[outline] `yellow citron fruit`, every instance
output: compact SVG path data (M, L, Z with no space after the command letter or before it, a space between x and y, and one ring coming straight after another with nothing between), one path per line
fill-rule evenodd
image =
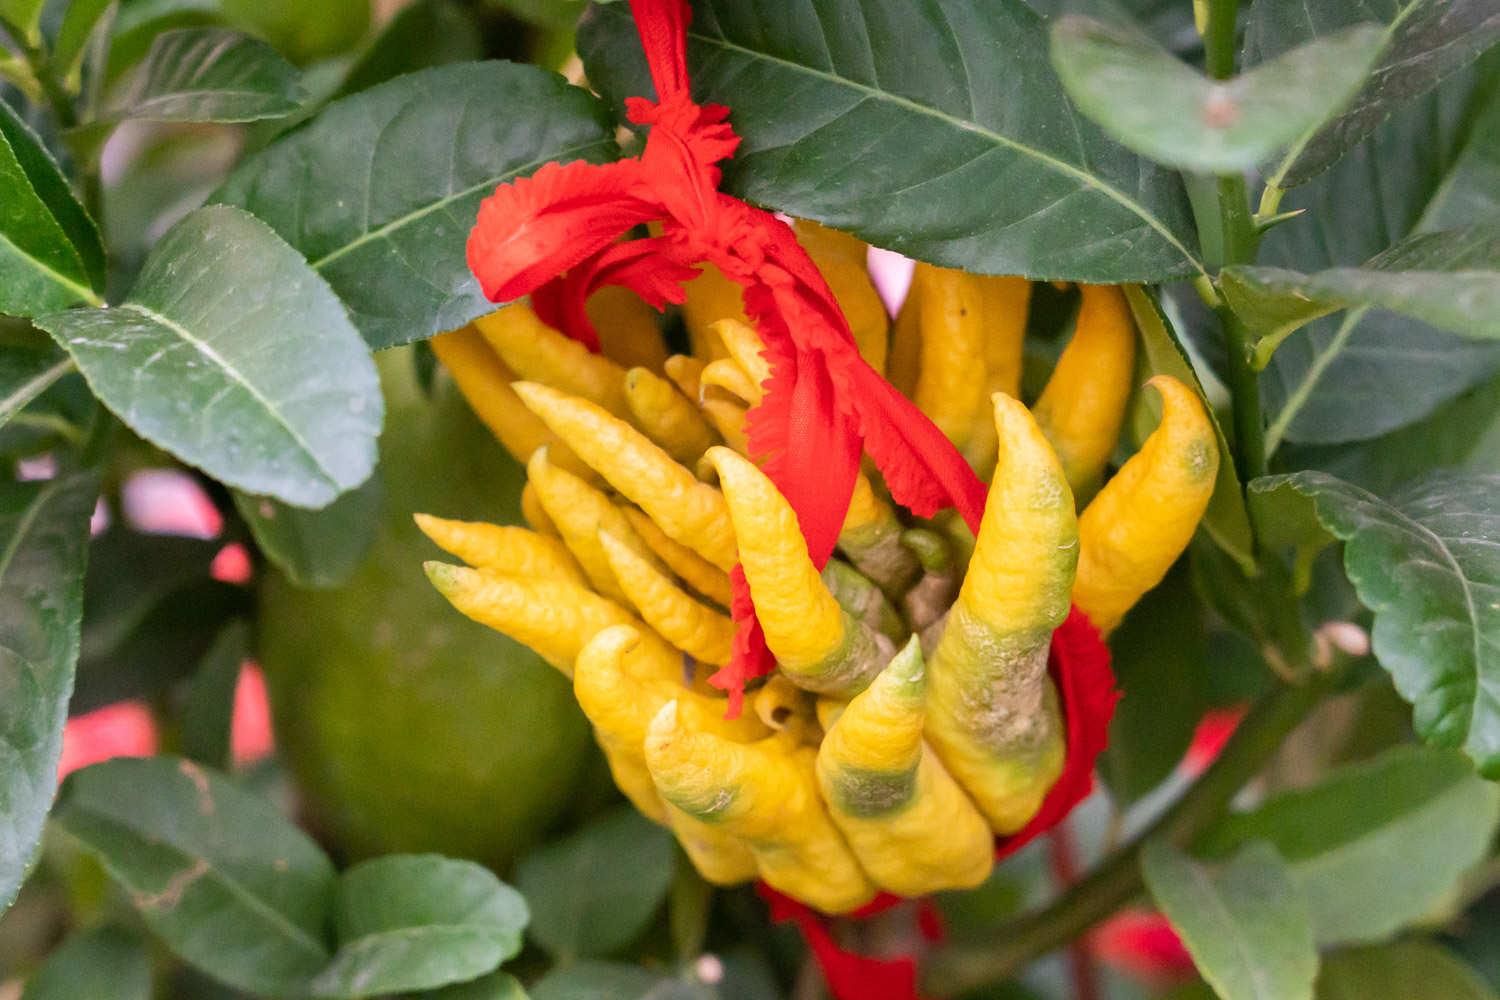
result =
M1212 496L1220 459L1214 427L1197 392L1170 376L1158 375L1147 383L1160 394L1163 406L1162 420L1137 453L1129 459L1086 508L1079 521L1081 548L1073 600L1100 630L1106 634L1118 625L1128 610L1163 577L1188 544Z
M801 687L825 693L850 694L863 688L890 653L879 645L885 641L842 609L823 581L809 554L795 512L766 475L747 459L726 448L717 446L705 455L717 470L740 546L740 560L769 649L775 655L782 671Z
M976 278L980 292L986 389L985 400L997 391L1019 399L1023 365L1024 339L1029 313L1031 282L1021 277L1007 276L985 276ZM989 480L993 475L997 452L997 440L992 414L988 406L979 406L968 439L963 448L963 454L983 480Z
M552 445L554 462L571 471L592 476L592 472L553 434L537 416L529 411L510 386L516 377L500 360L475 327L469 326L436 336L429 341L435 354L452 376L470 407L507 451L519 461L526 462L537 448Z
M818 750L819 783L834 821L843 833L863 868L882 889L913 898L944 890L971 888L985 880L994 865L993 834L983 817L922 739L927 706L925 670L918 639L914 636L864 692L854 697L837 715Z
M1078 530L1073 500L1058 459L1022 403L998 393L993 400L999 446L997 469L967 573L931 658L927 735L945 765L969 793L997 833L1012 833L1026 824L1062 770L1064 741L1055 692L1045 672L1051 633L1066 617L1078 553Z
M901 393L909 398L913 396L920 370L922 345L920 287L914 268L908 290L892 326L890 345L887 363L887 378Z
M643 512L633 507L625 507L624 513L637 533L658 558L694 590L725 608L731 606L732 590L727 573L705 560L695 552L670 538Z
M918 375L911 399L954 444L961 448L967 443L977 414L983 410L986 390L985 379L976 376L984 371L984 332L982 300L979 279L962 271L918 263L914 273L913 284L919 286L918 301L921 348Z
M697 819L745 841L754 857L760 877L773 887L828 913L846 913L867 903L876 891L829 817L818 793L815 774L815 751L779 736L751 744L732 743L714 734L687 727L674 701L663 707L651 723L645 743L647 763L659 793L669 803Z
M702 397L700 401L700 407L728 446L741 454L749 454L748 438L745 426L748 409L743 403L736 401L730 393L705 383L701 387Z
M591 403L543 385L521 382L513 386L527 406L615 489L645 511L671 537L727 572L736 561L735 537L725 504L720 492L698 481L690 472L634 428Z
M1135 352L1135 328L1127 301L1118 286L1085 285L1081 287L1082 302L1072 338L1062 354L1042 394L1033 408L1034 416L1059 457L1070 485L1077 496L1095 490L1120 432L1132 386Z
M537 577L565 581L581 586L587 586L585 575L564 544L558 540L518 526L450 520L416 512L413 517L420 530L440 548L471 566L522 577Z
M803 744L816 745L822 736L822 729L817 720L814 700L810 693L794 684L783 673L775 672L769 676L761 687L748 696L754 713L769 729L786 734Z
M632 291L618 285L605 285L589 296L584 308L599 337L601 351L605 356L626 367L641 367L660 373L667 354L664 340L659 329L657 312Z
M746 323L733 319L725 319L713 324L713 332L725 346L730 358L738 365L758 389L771 377L770 364L764 356L764 344L756 331Z
M689 466L697 462L704 452L718 441L718 437L693 401L689 400L669 381L642 367L636 367L627 372L625 379L626 401L636 425L644 434L682 465Z
M627 543L607 530L601 530L597 538L619 585L644 620L672 645L705 663L723 667L730 659L735 628L732 620L695 599L678 586L675 581Z
M623 514L610 498L581 479L550 464L548 449L542 449L535 453L527 467L528 480L535 490L539 501L568 549L577 560L595 590L614 600L626 602L626 594L619 584L599 539L600 530L609 531L639 551L649 551L637 537Z
M671 355L665 363L664 369L668 377L689 400L698 401L701 395L701 375L705 364L695 357L684 355Z
M520 498L520 508L522 516L535 532L548 537L561 538L557 528L542 506L535 489L528 481L523 487Z
M635 618L613 601L574 584L558 580L514 577L491 570L455 566L439 562L426 562L424 568L433 585L459 612L528 646L570 678L574 660L584 644L604 627L620 624L636 624Z
M712 387L720 388L752 406L758 404L763 397L764 391L733 358L724 358L711 362L705 366L700 376L700 386L702 390Z
M808 220L798 220L794 227L799 242L809 255L827 282L848 322L859 352L876 372L884 373L888 346L889 317L868 272L868 245L856 237Z
M712 329L713 324L724 319L735 319L748 325L749 321L744 309L742 289L739 284L729 279L713 264L706 263L700 266L700 275L685 285L685 298L681 310L693 355L706 363L726 356L726 349Z
M503 362L521 379L543 383L595 403L617 416L628 416L624 387L624 369L603 355L597 354L541 321L526 303L512 303L473 322Z

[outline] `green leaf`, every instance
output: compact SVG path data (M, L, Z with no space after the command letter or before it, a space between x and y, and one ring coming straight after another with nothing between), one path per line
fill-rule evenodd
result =
M27 40L34 42L38 37L38 27L45 0L0 0L0 19L12 27L18 29Z
M156 935L181 958L226 983L249 992L269 995L305 994L307 983L330 959L323 935L336 882L333 867L315 843L281 816L268 801L189 761L166 757L113 760L78 771L65 782L54 811L54 822L98 857Z
M283 117L296 111L303 97L299 72L267 43L236 32L217 28L187 28L160 33L127 85L105 110L104 117L110 120L137 119L164 122L244 122Z
M1183 565L1179 565L1128 614L1109 639L1112 666L1123 696L1110 723L1108 747L1099 762L1101 776L1117 801L1127 806L1155 788L1174 771L1188 747L1207 704L1204 666L1209 658L1201 608Z
M1253 359L1257 368L1265 368L1279 343L1306 323L1338 310L1380 308L1424 322L1436 328L1475 338L1500 339L1500 223L1419 234L1401 241L1358 268L1338 268L1307 275L1275 267L1235 266L1224 269L1220 285L1228 303L1251 327L1256 336Z
M35 320L69 350L96 395L136 433L231 486L306 506L322 505L366 480L372 471L383 408L374 365L336 297L298 254L247 212L214 205L191 214L161 238L124 303L115 308L57 313Z
M1211 80L1158 45L1136 27L1071 14L1055 22L1051 34L1052 61L1068 92L1082 111L1130 149L1158 162L1204 173L1232 173L1254 168L1341 107L1361 86L1384 41L1384 32L1375 25L1359 25L1301 46L1228 81Z
M1428 941L1408 940L1381 946L1335 952L1324 959L1317 986L1317 1000L1495 1000L1497 995L1475 972L1446 949Z
M199 665L188 688L180 725L180 740L183 753L196 762L215 768L227 768L231 763L231 736L236 691L242 668L250 650L250 635L247 623L237 619L222 629Z
M334 96L341 97L364 90L397 76L434 66L482 59L484 48L479 26L472 11L450 0L422 0L405 7L390 20L350 67Z
M0 348L0 426L4 426L13 417L65 375L75 370L71 358L59 349L33 350L19 346Z
M628 945L647 925L667 894L673 875L674 857L672 836L628 808L622 808L570 835L536 849L521 860L515 874L516 885L532 907L531 937L559 959L606 955Z
M1155 281L1202 271L1181 180L1119 148L1072 106L1048 63L1045 23L1021 0L947 0L940 4L883 3L878 0L806 0L762 6L703 0L695 5L688 50L695 97L730 105L733 124L745 141L724 168L727 189L753 202L854 232L871 242L921 259L978 272L1103 282ZM624 5L594 6L579 29L579 48L591 82L617 103L625 96L651 93L636 32Z
M1137 384L1156 374L1167 374L1194 388L1204 400L1206 409L1214 423L1221 459L1213 494L1203 520L1203 528L1217 544L1248 572L1253 572L1255 566L1254 545L1249 518L1227 440L1188 356L1153 295L1139 287L1131 286L1124 290L1141 337L1143 373ZM1154 426L1160 407L1152 398L1153 393L1137 393L1135 407L1156 407L1149 426Z
M645 1000L663 981L662 977L640 967L618 963L584 960L553 970L530 988L531 1000Z
M100 927L74 936L53 952L42 966L28 980L19 1000L151 1000L152 990L150 959L143 942L137 937L118 928Z
M307 510L282 504L270 498L235 493L235 505L248 524L261 551L298 586L308 588L330 588L344 583L359 565L375 537L382 500L381 480L377 474L320 510Z
M24 316L81 303L101 302L91 285L88 267L44 195L51 174L44 172L33 176L39 164L55 168L38 140L16 120L4 101L0 101L0 189L6 192L5 212L0 215L0 312Z
M1182 938L1200 972L1223 1000L1311 1000L1318 962L1308 915L1284 862L1272 846L1262 843L1249 844L1219 872L1212 872L1164 842L1152 842L1143 853L1143 875L1153 898Z
M504 63L445 66L404 76L332 104L311 123L246 161L213 199L249 209L303 253L342 298L368 343L377 349L421 339L454 328L494 308L482 295L465 259L465 242L481 201L500 184L531 173L549 161L608 160L616 149L605 111L591 95L538 68ZM504 108L525 109L525 113L500 113Z
M92 476L80 475L52 481L0 483L0 650L0 912L10 905L30 866L56 786L57 767L78 651L83 579L90 517L98 490Z
M90 289L97 292L104 288L106 260L99 228L78 199L60 167L35 131L6 102L0 101L0 133L9 144L28 179L33 191L65 234L82 263Z
M520 950L529 910L521 896L479 864L431 855L391 855L362 863L341 875L335 899L334 918L338 947L332 962L313 982L311 992L317 997L358 998L379 994L430 989L471 980L490 972Z
M1476 342L1382 310L1319 319L1281 344L1261 380L1270 421L1266 442L1272 450L1283 441L1330 444L1375 437L1424 418L1449 399L1489 379L1500 367L1500 345ZM1462 177L1473 146L1464 125L1490 97L1490 89L1475 84L1481 74L1464 71L1396 115L1326 174L1291 194L1282 207L1307 210L1307 215L1272 229L1263 242L1260 263L1306 273L1360 265L1411 233L1432 230L1429 211L1440 217L1448 179ZM1482 64L1493 74L1500 74L1500 58L1490 57ZM1475 217L1463 224L1500 221Z
M100 34L107 34L112 26L113 14L107 17L113 0L68 0L52 46L51 61L64 77L72 77L79 69L85 53Z
M1423 225L1429 230L1459 229L1479 223L1500 221L1500 72L1491 72L1488 88L1479 94L1464 143L1446 172L1442 184L1424 210Z
M1373 760L1337 769L1312 788L1279 794L1251 812L1228 816L1209 834L1204 850L1224 854L1247 841L1271 841L1286 859L1306 899L1319 945L1376 942L1431 913L1448 895L1466 872L1483 860L1500 818L1500 790L1476 775L1468 761L1455 752L1408 746L1396 748Z
M514 977L504 972L496 972L473 981L449 986L415 996L410 1000L529 1000L528 994Z
M1284 483L1314 499L1319 519L1330 532L1345 542L1344 565L1362 603L1374 613L1373 648L1378 660L1392 675L1398 690L1415 707L1414 724L1420 736L1436 746L1462 748L1487 776L1500 777L1500 475L1433 474L1386 500L1318 471L1265 479L1263 488L1272 489Z
M1339 116L1319 129L1309 131L1270 175L1270 183L1280 187L1298 186L1327 169L1374 130L1398 108L1425 93L1500 39L1500 14L1490 0L1377 0L1365 3L1350 3L1345 0L1258 0L1251 9L1247 32L1248 62L1262 62L1310 40L1325 37L1355 23L1377 17L1386 23L1384 50L1366 81Z

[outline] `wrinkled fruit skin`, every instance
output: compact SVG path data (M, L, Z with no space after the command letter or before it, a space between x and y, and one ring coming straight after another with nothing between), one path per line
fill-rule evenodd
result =
M270 686L277 742L295 775L313 824L351 858L390 852L434 852L475 859L503 868L569 805L591 750L588 728L565 679L523 646L454 613L422 576L421 563L435 552L411 521L411 510L438 509L460 516L516 518L523 473L473 418L452 386L441 379L432 405L422 396L407 351L380 355L388 415L380 446L385 490L378 537L354 577L338 590L304 591L269 571L261 589L259 652Z

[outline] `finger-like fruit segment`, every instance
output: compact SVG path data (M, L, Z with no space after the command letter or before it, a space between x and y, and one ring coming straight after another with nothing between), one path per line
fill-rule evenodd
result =
M803 687L824 693L847 694L862 689L889 656L889 643L841 609L811 560L794 511L769 478L747 459L724 447L715 447L705 455L717 470L740 546L740 559L768 646L789 678Z
M744 309L742 287L729 279L713 264L706 263L700 266L700 275L685 286L686 298L681 307L684 324L688 333L693 355L707 362L726 356L724 347L712 330L712 324L730 317L748 325L749 321Z
M889 319L883 303L871 280L867 267L868 246L856 237L808 220L798 220L794 227L799 242L808 253L827 282L848 322L859 352L876 372L885 373Z
M902 525L891 505L876 494L867 477L862 473L856 477L854 491L838 540L838 547L858 570L891 594L901 594L917 575L918 565L911 552L901 544Z
M1133 381L1136 330L1122 290L1114 286L1085 285L1081 287L1082 303L1072 338L1060 358L1042 394L1033 409L1034 416L1059 457L1071 488L1077 496L1094 491L1118 439Z
M986 401L997 391L1019 399L1024 355L1024 338L1029 315L1031 281L1016 276L976 276L980 292L985 373ZM982 480L992 478L997 454L997 441L992 414L988 406L980 406L963 453Z
M637 533L660 560L685 582L700 594L718 603L721 607L728 608L732 601L732 590L728 574L705 560L692 550L668 537L646 514L634 507L625 507L624 513Z
M1078 553L1077 524L1072 497L1057 458L1025 408L1015 400L997 393L993 404L999 444L998 465L972 557L958 596L944 623L931 660L927 735L945 765L975 801L996 832L1011 833L1026 824L1060 773L1063 757L1063 733L1046 667L1051 633L1066 617Z
M917 638L913 637L865 691L853 698L838 716L818 748L818 779L831 814L864 869L881 888L904 896L917 897L941 890L971 888L985 880L993 866L993 836L987 822L923 740L926 697L925 670Z
M490 569L513 576L546 578L587 586L587 581L583 572L564 544L558 540L518 526L450 520L416 512L413 517L420 530L439 547L473 567Z
M971 433L976 417L984 408L986 384L975 375L984 371L983 314L978 279L962 271L918 264L914 273L914 284L921 286L918 299L921 346L920 368L912 400L952 442L962 448Z
M718 437L699 411L695 403L683 396L671 382L654 374L648 369L637 367L626 374L625 387L627 402L637 427L678 462L690 468L707 449L717 442Z
M582 345L542 322L526 303L514 303L476 320L474 324L506 365L522 379L541 383L588 400L619 416L627 415L623 383L624 369L603 355L593 353Z
M674 646L703 662L719 666L726 664L731 657L735 627L731 619L698 601L681 589L672 578L618 537L607 531L601 531L598 539L614 575L626 597L646 622Z
M759 383L755 382L733 358L724 358L709 363L703 370L700 377L700 385L705 388L712 386L722 389L748 404L753 406L759 403L763 397L764 392Z
M642 367L659 373L668 353L658 323L658 313L631 290L617 285L605 285L589 296L585 306L586 313L598 333L602 354L624 367Z
M1079 520L1081 551L1073 600L1103 633L1113 630L1139 598L1158 583L1188 544L1212 496L1220 458L1214 428L1198 393L1174 378L1159 374L1148 383L1160 394L1164 408L1161 422L1144 443L1090 503Z
M769 885L828 913L847 913L872 899L876 891L826 812L816 786L814 751L779 736L752 744L738 744L686 726L675 702L663 707L653 720L646 740L646 759L659 793L666 801L699 820L744 840L755 858L759 874Z
M762 386L771 376L770 366L764 355L764 344L756 331L746 323L733 319L726 319L713 324L714 333L724 345L729 356L743 371L756 388Z
M632 427L593 404L542 385L520 382L514 388L526 404L585 461L618 491L646 512L667 534L727 572L736 562L734 533L724 500L717 490L698 481L693 474Z

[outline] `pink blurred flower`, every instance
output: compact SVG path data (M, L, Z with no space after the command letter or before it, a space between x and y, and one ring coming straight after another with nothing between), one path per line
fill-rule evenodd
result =
M229 543L217 552L210 566L210 575L217 581L233 584L248 584L252 577L252 564L248 552L241 543Z
M1135 908L1122 910L1100 925L1092 934L1090 940L1094 951L1100 960L1127 975L1153 988L1165 988L1192 978L1194 967L1191 957L1178 936L1164 917L1155 911Z
M122 701L70 719L64 727L62 755L59 764L59 778L63 777L75 770L116 757L140 757L153 755L158 749L158 737L155 722L146 704L139 701Z
M211 539L219 534L223 526L222 516L203 490L189 474L173 469L148 469L133 474L126 483L122 492L122 504L125 517L134 527L143 532Z
M241 767L269 756L275 750L266 684L262 670L254 662L247 662L242 668L236 688L231 733L231 751L234 762Z

